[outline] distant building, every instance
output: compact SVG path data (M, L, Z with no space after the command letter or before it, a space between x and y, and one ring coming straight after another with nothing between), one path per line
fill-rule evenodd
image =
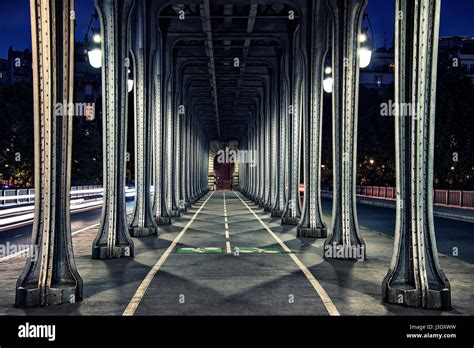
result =
M8 51L7 68L7 76L6 83L11 85L15 84L28 83L32 83L32 55L31 50L27 49L23 51L18 51L13 49L11 46Z
M366 68L360 70L360 84L367 88L374 88L381 89L393 83L394 81L395 64L394 59L394 52L393 48L378 48L373 53L370 65ZM439 41L439 52L443 54L447 54L452 58L458 58L458 63L464 74L470 77L474 84L474 37L466 36L451 36L449 37L441 37Z
M81 42L76 42L75 51L75 64L74 68L75 74L74 73L75 83L75 102L85 102L90 103L95 102L101 95L102 90L101 87L101 69L93 68L90 64L87 57L87 48L85 44Z
M0 59L0 87L1 85L5 85L7 84L8 70L8 60L4 59Z
M448 36L440 38L439 46L440 52L448 55L452 60L457 59L456 63L462 70L464 74L470 77L473 84L474 82L474 37L468 36Z
M393 48L378 48L373 52L370 65L366 68L360 70L360 85L361 85L367 88L375 88L379 89L385 88L394 82L394 73L395 69Z
M74 82L75 86L74 91L74 101L77 103L96 103L101 95L101 69L95 69L89 63L87 57L86 45L81 42L76 42L75 51ZM0 59L0 85L11 85L23 83L32 84L32 54L30 50L26 49L22 51L18 51L11 47L8 50L8 59ZM93 117L89 116L88 119L90 121L95 118L95 114ZM94 112L97 113L97 108Z
M88 103L88 112L86 117L79 122L83 122L92 121L97 118L101 111L98 102L101 98L102 90L101 69L93 68L88 61L87 50L87 45L81 42L76 42L75 50L74 83L74 101L77 103Z

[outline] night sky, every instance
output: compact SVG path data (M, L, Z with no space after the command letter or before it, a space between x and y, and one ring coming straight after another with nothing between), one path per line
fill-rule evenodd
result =
M11 46L17 49L31 48L31 42L29 8L29 0L0 0L0 58L6 58L8 49ZM465 35L474 36L474 0L442 0L441 23L441 27L440 31L442 36L454 35ZM394 26L394 0L370 0L367 9L374 32L375 36L375 47L382 47L385 43L390 47L392 43ZM81 39L83 38L91 16L94 12L94 0L76 0L76 20L77 26L76 39Z

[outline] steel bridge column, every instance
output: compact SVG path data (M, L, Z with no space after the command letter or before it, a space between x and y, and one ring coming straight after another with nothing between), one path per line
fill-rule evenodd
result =
M33 60L35 135L34 139L35 163L35 199L34 222L29 256L24 269L16 284L16 296L15 305L23 307L55 305L74 302L82 300L82 280L77 271L74 258L70 225L70 193L72 134L72 115L68 110L69 103L73 103L74 71L74 21L69 17L74 8L74 0L35 0L31 2ZM65 114L58 114L57 103L67 103L61 108Z
M133 256L133 244L128 231L126 217L125 192L125 175L126 167L125 156L126 152L128 99L127 87L129 60L130 25L129 18L134 4L134 0L96 0L96 7L101 20L103 36L102 45L103 59L102 78L104 146L104 201L100 226L96 237L93 243L92 254L93 259L106 259Z
M173 138L173 172L172 181L173 185L172 194L172 216L176 217L180 217L180 199L181 201L180 192L181 170L180 162L181 160L181 142L180 138L181 126L181 116L180 112L179 107L174 107L175 113L174 111Z
M395 104L403 111L402 105L410 105L415 115L396 115L395 122L396 141L397 219L395 234L394 252L391 266L383 282L383 302L414 307L445 309L451 308L450 285L440 266L437 250L433 218L433 161L435 126L436 84L440 12L441 0L396 0L395 56L396 60L395 85Z
M251 167L249 162L248 160L246 164L245 162L245 186L243 189L243 193L247 198L250 197L251 187ZM251 141L251 119L249 119L248 124L247 131L247 135L245 145L245 150L247 150L247 154L250 154L251 148L252 150Z
M264 189L263 206L265 212L270 212L272 207L271 202L271 186L274 179L271 174L272 174L272 168L271 147L272 143L271 136L271 113L272 111L270 103L271 97L271 92L272 86L269 80L266 85L265 92L264 128L264 160L265 164L264 173Z
M191 141L192 137L192 133L191 122L193 118L193 114L189 114L186 120L187 127L186 142L187 146L186 159L186 198L187 206L190 207L192 203L192 185L191 181L192 175L192 168L193 164L192 159L192 143Z
M258 132L259 128L258 115L255 115L253 135L253 151L255 151L256 158L255 163L255 165L253 169L253 190L251 198L254 203L258 203L259 175L259 169L261 156L259 152L258 139ZM258 110L255 111L258 112Z
M258 164L256 168L258 174L257 187L257 192L256 203L259 207L263 207L264 189L264 184L265 176L264 178L265 170L265 153L264 149L265 145L265 132L264 112L263 108L264 98L261 98L260 110L258 112L258 117L257 130L258 134L257 141L258 143L257 147L258 151Z
M185 114L182 120L182 124L180 137L181 141L181 149L180 147L181 155L181 173L180 192L181 200L179 208L180 208L180 211L184 212L187 210L188 198L186 188L187 177L186 173L188 164L188 160L186 154L188 153L187 146L187 108Z
M198 199L198 197L196 187L197 155L197 144L198 146L197 137L197 124L196 120L198 116L194 115L195 116L192 121L192 134L191 132L192 138L192 159L192 172L191 179L192 187L191 185L192 199L192 203L196 203Z
M277 194L271 216L274 217L281 217L285 206L286 196L286 189L287 185L286 180L286 168L287 158L286 154L288 142L287 141L287 111L288 109L286 93L287 73L287 53L284 53L281 59L280 70L280 83L278 91L279 91L279 104L278 133L278 142L279 146L278 155L278 161L277 168L278 166Z
M161 44L161 34L157 31L157 51L154 58L154 66L152 86L153 114L153 141L154 159L153 163L154 167L154 190L153 217L158 225L160 222L161 214L163 209L162 205L163 185L163 172L162 168L163 162L163 123L162 100L162 90L161 85L162 81L161 68L161 57L162 53Z
M252 167L249 162L246 164L247 172L247 187L245 191L245 194L247 198L251 199L253 183L253 176ZM247 141L247 148L248 152L253 151L252 138L253 137L252 130L252 121L253 121L250 117L249 120L247 132L248 136Z
M313 6L313 13L311 23L312 39L307 41L312 42L309 48L311 54L311 69L309 69L307 77L311 75L310 82L305 89L311 91L310 96L305 102L305 108L311 105L309 112L307 111L304 116L303 138L304 154L304 176L305 190L302 217L298 226L298 236L303 237L310 237L323 238L327 237L327 230L322 220L321 213L320 188L321 170L321 148L322 114L323 89L322 87L324 62L327 51L327 24L328 10L326 1L318 1ZM308 97L308 92L304 94Z
M365 244L359 232L356 209L355 178L357 139L358 87L359 83L358 40L363 14L368 0L328 0L333 22L333 76L334 80L333 97L333 139L334 173L333 177L334 185L332 223L330 235L324 244L325 258L353 259L364 260L366 252Z
M255 179L254 170L255 166L250 166L249 164L249 191L247 197L252 200L253 200L254 190L254 177ZM255 151L254 142L254 120L250 118L249 133L249 150L251 151ZM256 162L256 157L255 160Z
M165 77L164 83L163 118L162 143L163 145L162 166L161 165L162 172L162 176L161 213L158 222L159 225L166 225L171 224L171 214L172 184L171 180L172 160L172 129L173 125L172 114L172 107L171 103L172 99L171 84L168 77ZM170 62L166 62L167 70L168 72Z
M158 231L158 227L153 218L152 205L150 193L151 181L151 148L152 144L150 140L152 127L152 104L150 100L151 92L150 90L153 85L153 63L150 59L154 50L154 38L152 33L154 28L150 22L150 15L147 11L146 0L136 0L133 21L132 51L134 59L135 93L135 161L136 181L135 185L136 189L135 204L132 221L129 227L130 234L135 237L144 236L157 235Z
M272 99L270 121L270 136L271 148L270 153L271 171L270 175L272 179L270 187L270 199L269 203L270 205L268 211L273 212L276 202L278 198L278 182L279 178L278 167L279 158L278 143L278 135L279 129L278 124L279 116L278 87L278 71L272 71L272 84L271 91Z
M294 46L295 57L294 61L293 88L292 95L293 103L288 115L291 125L287 133L289 143L288 170L288 200L284 211L282 215L282 224L297 225L301 216L301 207L299 190L300 176L300 160L301 118L303 111L303 103L304 99L302 95L304 86L304 54L302 46L302 39L304 28L303 23L306 21L302 15L302 22L297 30Z

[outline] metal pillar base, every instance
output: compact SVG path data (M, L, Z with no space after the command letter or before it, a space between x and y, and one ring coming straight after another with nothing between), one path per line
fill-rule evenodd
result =
M160 217L156 219L156 223L159 225L170 225L171 223L171 217Z
M94 245L92 251L92 259L115 259L127 257L134 257L134 248L130 246L114 246L110 255L109 250L107 246L98 246Z
M72 284L69 282L65 282L61 284L55 284L55 288L47 288L44 296L42 296L43 291L39 288L29 288L19 287L16 292L16 299L15 306L18 307L53 306L77 302L82 300L82 291L81 286Z
M297 236L299 237L318 238L326 238L327 236L327 228L324 226L313 227L313 228L306 226L298 226L297 232Z
M180 217L180 210L178 209L174 210L171 211L171 216L174 217Z
M130 227L129 230L130 235L133 237L141 237L154 236L158 235L158 232L156 227Z
M408 285L404 282L391 283L384 279L383 287L384 291L383 295L383 302L391 304L401 305L409 307L421 307L429 309L451 309L451 297L449 288L437 289L429 289L425 298L425 305L421 306L421 292L419 289L411 288L406 289Z
M281 210L273 210L271 213L271 217L281 217L283 213L283 211Z
M301 218L295 217L283 217L281 223L281 224L286 225L297 225L300 219Z
M271 212L272 210L272 205L268 204L266 205L264 205L264 212Z
M359 261L364 261L366 258L366 250L365 243L359 244L354 244L350 245L342 243L335 243L337 242L329 243L327 239L325 243L324 242L323 255L324 259L354 260Z

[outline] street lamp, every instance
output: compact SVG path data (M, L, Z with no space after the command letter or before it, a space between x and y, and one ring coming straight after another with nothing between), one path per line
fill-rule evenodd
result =
M134 80L130 78L130 69L128 69L128 74L129 76L127 81L128 93L129 93L133 90L134 86Z
M96 10L95 13L91 16L89 24L87 30L85 34L84 41L85 44L89 43L87 49L87 53L89 62L92 67L98 69L102 67L102 50L101 45L102 37L101 39L100 29L97 30L92 27L93 22L99 20L99 16ZM92 37L90 39L89 35L90 31L92 33Z
M323 88L326 93L332 93L333 89L333 83L332 72L332 68L330 67L326 67L324 71L324 77L323 84Z
M373 32L371 24L369 17L367 13L365 13L363 19L366 19L369 25L371 33L372 39L369 38L368 34L369 28L363 29L362 33L358 37L359 47L358 51L359 63L359 68L364 68L368 67L371 61L372 56L373 36Z
M101 39L101 35L98 33L94 33L90 44L88 48L88 55L89 63L90 63L92 67L97 68L97 69L102 67L102 58Z
M372 51L370 42L367 36L367 34L363 33L359 35L359 50L358 48L359 64L360 68L365 68L370 65L372 55Z

